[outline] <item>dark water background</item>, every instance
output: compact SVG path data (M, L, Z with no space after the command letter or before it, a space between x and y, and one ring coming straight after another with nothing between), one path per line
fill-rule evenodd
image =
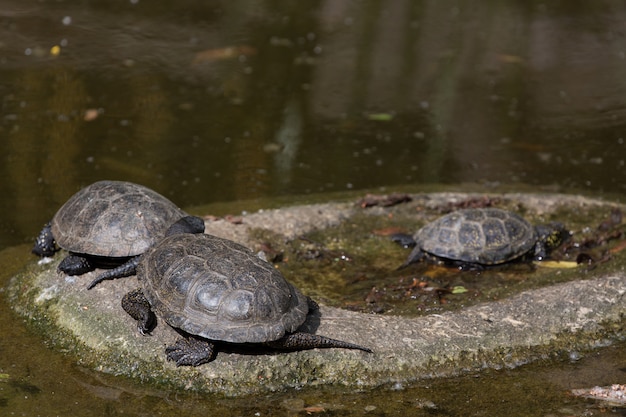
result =
M152 187L183 207L279 197L297 201L304 195L349 190L393 190L395 186L447 184L462 190L466 184L535 190L591 193L623 202L626 185L626 4L619 1L353 1L200 1L186 0L52 1L3 1L0 10L0 194L0 248L20 262L29 260L26 246L66 199L82 187L100 179L126 179ZM182 402L175 393L153 393L128 382L85 373L60 354L45 349L42 339L29 333L1 303L0 372L10 377L0 381L0 414L31 415L205 414L211 409L234 415L305 414L300 405L326 404L325 415L405 415L412 412L440 415L498 415L499 403L507 413L516 408L524 415L576 415L586 408L579 401L572 410L563 389L572 388L576 366L593 385L625 381L617 370L624 361L623 348L610 348L597 354L606 361L551 364L550 369L493 372L479 377L401 390L361 394L318 390L284 393L246 401L194 398ZM422 398L433 398L439 409L424 408ZM558 371L571 375L559 382Z

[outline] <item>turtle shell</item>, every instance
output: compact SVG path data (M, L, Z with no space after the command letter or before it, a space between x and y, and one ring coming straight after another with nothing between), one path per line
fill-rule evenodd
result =
M100 181L84 188L75 194L58 210L51 222L52 233L58 245L62 248L75 253L106 257L129 257L138 255L144 252L163 236L170 225L187 214L169 200L151 189L134 183L114 181Z
M146 297L156 314L161 317L172 327L181 329L188 333L209 339L237 343L258 343L276 340L296 330L305 320L308 313L308 299L292 285L269 263L261 259L247 248L232 241L205 234L177 234L165 238L145 254L137 269L137 274Z
M535 245L538 238L533 226L517 214L504 210L492 208L480 208L460 210L444 216L426 225L418 231L414 237L416 242L416 248L428 254L456 261L488 265L503 263L519 257L530 251Z

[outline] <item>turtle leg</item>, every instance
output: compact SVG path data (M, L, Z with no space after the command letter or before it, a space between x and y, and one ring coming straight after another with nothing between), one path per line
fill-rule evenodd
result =
M216 351L214 343L206 339L197 338L192 336L189 336L178 339L173 345L166 347L165 351L168 360L175 361L177 366L196 366L213 361L216 356Z
M309 333L299 332L295 332L287 335L275 341L268 342L265 344L273 348L284 350L302 350L320 348L337 348L361 350L372 354L372 350L366 347L347 342Z
M136 274L136 268L140 260L140 256L135 256L124 263L114 268L107 270L96 277L87 287L88 291L94 287L102 281L112 279L126 277L131 276Z
M452 263L452 265L457 267L459 270L464 271L482 271L487 270L488 266L477 263L465 262L460 262L458 263Z
M123 309L133 318L137 321L137 325L139 332L143 335L148 335L156 326L156 317L148 301L143 294L141 287L126 294L122 299L121 304Z
M41 231L36 239L35 244L32 249L31 252L36 255L42 257L52 256L57 250L54 238L51 231L51 223L47 223Z
M85 257L73 254L70 254L62 260L58 267L58 270L70 276L81 275L94 270L96 266Z
M415 246L404 263L396 269L401 270L405 268L414 263L420 262L421 260L425 258L425 254L419 246Z

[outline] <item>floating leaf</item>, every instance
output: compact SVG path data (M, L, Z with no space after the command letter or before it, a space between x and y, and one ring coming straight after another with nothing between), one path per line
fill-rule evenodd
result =
M367 115L367 119L374 121L389 121L393 120L394 116L392 114L386 113L372 113Z
M91 109L87 109L85 110L84 119L86 121L92 121L99 117L99 113L100 113L98 109L92 108Z
M234 46L228 46L219 48L209 49L196 53L192 62L193 65L204 63L209 63L238 58L243 55L248 56L255 55L257 52L256 48L246 45L238 45Z
M308 414L319 413L324 412L326 411L324 407L318 406L309 406L302 409Z
M461 294L469 291L463 286L454 286L452 289L451 293L454 294Z

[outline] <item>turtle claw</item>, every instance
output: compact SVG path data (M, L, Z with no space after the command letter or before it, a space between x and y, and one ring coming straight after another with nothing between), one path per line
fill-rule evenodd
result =
M210 362L215 359L216 354L215 349L215 345L211 342L205 340L192 337L178 339L173 345L166 347L165 351L168 360L176 362L176 366L198 366Z

